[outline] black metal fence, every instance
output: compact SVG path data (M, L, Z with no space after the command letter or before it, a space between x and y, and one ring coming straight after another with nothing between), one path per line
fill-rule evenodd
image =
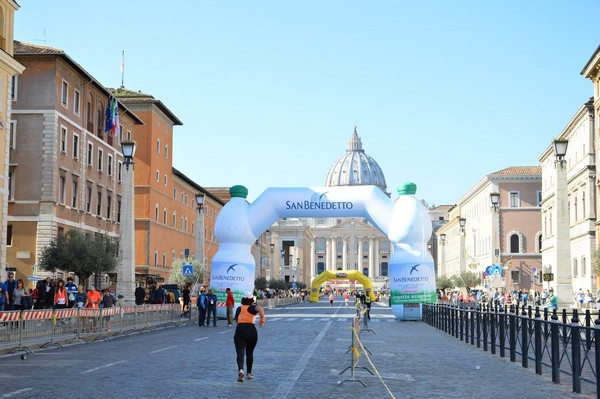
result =
M537 307L520 308L513 306L502 308L487 306L470 307L445 304L423 304L423 318L426 323L455 337L468 344L475 345L502 357L509 356L512 362L520 361L523 368L535 367L536 374L542 375L545 367L551 373L553 382L560 383L562 375L570 377L573 392L582 393L582 383L591 384L591 388L595 388L599 399L600 383L597 373L600 368L600 317L594 319L589 309L580 317L578 310L572 310L570 315L565 308L561 312L551 311Z

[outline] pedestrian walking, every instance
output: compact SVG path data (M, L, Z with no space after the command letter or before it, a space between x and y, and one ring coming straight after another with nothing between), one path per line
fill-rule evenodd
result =
M183 317L187 317L191 318L190 306L191 300L191 292L189 288L191 286L187 285L186 285L182 292L183 302Z
M233 312L235 301L233 294L230 288L226 288L226 297L227 319L227 326L230 327L233 325Z
M143 305L146 296L146 292L141 283L140 283L134 292L135 300L136 305Z
M254 303L253 293L249 290L241 300L241 306L236 309L235 318L237 325L234 337L234 341L236 352L236 359L238 371L238 382L244 382L245 375L249 379L253 379L254 376L252 372L253 364L253 353L258 341L258 333L255 324L255 317L259 314L259 324L262 328L265 323L265 316L264 309L260 306ZM244 371L244 356L246 361L246 374Z
M116 302L113 296L111 296L109 291L108 289L104 289L102 298L101 299L101 305L102 309L108 309L106 308L114 307ZM103 322L104 326L106 329L106 331L110 331L110 315L103 315ZM102 310L102 313L106 311Z
M217 301L218 299L216 294L215 294L213 289L210 289L210 290L207 296L206 295L207 301L207 312L206 326L208 327L210 325L211 317L211 313L213 317L213 326L216 327L217 325L217 315L216 317Z

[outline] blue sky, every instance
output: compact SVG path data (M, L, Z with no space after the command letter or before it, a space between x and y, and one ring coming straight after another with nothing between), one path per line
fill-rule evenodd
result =
M366 152L378 162L385 175L388 188L395 198L397 185L410 180L418 185L417 195L430 205L453 204L485 175L510 166L538 165L538 159L582 104L593 95L592 83L579 74L600 43L600 32L594 19L600 12L600 2L591 0L423 1L200 1L105 0L100 2L74 0L18 0L21 7L15 14L15 40L60 48L107 87L118 87L121 82L121 52L125 52L124 87L158 97L184 124L174 129L173 166L204 187L246 185L251 202L269 187L323 186L328 169L345 151L355 124Z

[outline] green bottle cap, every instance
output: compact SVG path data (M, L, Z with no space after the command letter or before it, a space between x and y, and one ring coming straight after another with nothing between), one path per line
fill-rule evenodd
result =
M406 183L401 184L397 189L399 195L414 195L416 192L417 187L415 183L410 182L406 182Z
M234 197L247 198L248 193L248 189L245 187L241 185L236 185L231 187L229 191L232 198Z

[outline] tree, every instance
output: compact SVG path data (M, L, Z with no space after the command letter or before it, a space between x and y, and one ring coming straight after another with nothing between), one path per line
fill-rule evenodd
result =
M600 275L600 249L597 248L594 252L592 258L592 268L595 275Z
M190 285L194 287L204 281L205 271L206 271L204 266L201 262L197 260L188 261L177 259L172 260L172 266L169 273L169 282L180 285L184 287ZM193 276L183 276L183 268L184 262L188 262L192 265L193 271Z
M465 287L469 292L473 286L474 287L481 283L481 279L479 275L475 273L467 271L464 271L459 274L452 277L452 280L455 286L460 287Z
M264 290L267 288L268 284L268 282L266 278L264 277L257 277L254 282L255 291L256 290Z
M436 283L436 287L441 290L445 291L448 288L452 288L454 285L452 279L444 275L437 278Z
M42 249L37 263L41 270L53 272L61 271L74 273L79 279L81 285L87 285L89 277L93 274L99 275L103 273L111 272L115 270L118 262L117 253L117 241L105 235L97 235L87 236L78 230L69 230L69 231L56 237L47 246Z

